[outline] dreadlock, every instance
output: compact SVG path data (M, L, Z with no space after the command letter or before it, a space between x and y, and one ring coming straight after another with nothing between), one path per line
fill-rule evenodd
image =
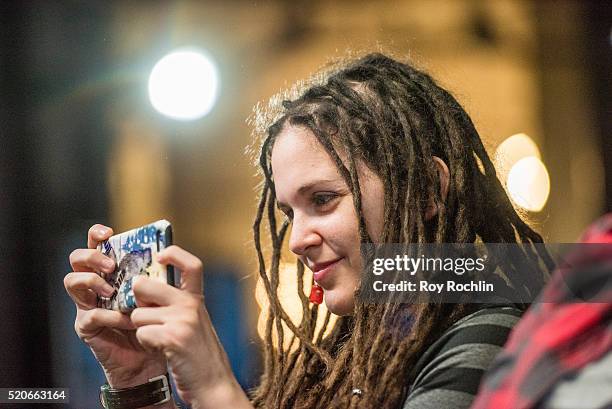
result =
M362 242L371 242L364 219L356 163L361 160L382 179L384 187L384 223L379 243L504 243L542 243L542 237L528 226L516 212L497 177L495 169L469 116L451 94L436 84L429 74L380 54L370 54L330 71L292 100L283 100L280 114L265 129L258 162L263 174L261 195L254 226L254 240L259 262L259 270L269 301L265 340L264 372L260 384L252 393L254 406L265 408L398 408L405 398L407 387L416 375L413 369L421 353L453 323L476 309L473 304L407 303L367 304L356 298L353 316L338 318L327 336L323 335L331 321L328 311L322 329L314 331L319 307L310 304L304 293L304 264L297 262L298 295L302 305L303 317L298 326L292 322L278 299L279 263L284 239L290 224L288 219L277 227L275 190L270 159L274 141L286 124L304 127L312 132L334 162L352 193ZM450 169L449 193L444 202L441 197L433 155L441 158ZM271 243L271 262L267 265L261 240L264 216L268 219ZM431 197L440 210L432 220L425 220L425 209ZM530 257L542 259L550 269L552 264L547 253L527 252ZM283 322L290 331L290 347L284 346ZM347 153L346 165L339 157L338 147ZM503 269L513 269L512 263L498 266ZM543 274L534 281L541 282L546 278ZM517 283L529 288L530 283Z

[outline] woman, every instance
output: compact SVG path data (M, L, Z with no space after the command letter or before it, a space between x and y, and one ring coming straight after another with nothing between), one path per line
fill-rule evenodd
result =
M95 293L107 294L111 290L94 271L112 271L114 265L94 249L97 243L113 234L109 228L97 224L89 232L87 249L75 250L70 257L74 272L67 275L64 284L77 305L76 332L90 347L101 364L112 388L121 389L143 384L166 371L166 359L180 395L195 408L305 407L468 408L483 374L521 313L514 307L461 304L367 304L360 301L361 243L403 243L542 242L541 237L524 223L516 213L495 174L495 170L468 115L448 92L438 86L427 74L378 53L351 62L312 83L297 98L273 105L269 111L257 118L265 130L259 156L264 181L254 229L261 274L270 300L262 381L249 400L236 381L202 303L201 260L174 245L160 254L159 263L174 265L184 272L180 290L142 278L133 285L139 307L130 316L95 308ZM318 311L300 291L305 320L292 324L276 297L281 249L290 226L289 249L298 256L298 288L303 288L304 265L311 269L329 310L340 316L326 338L314 329ZM260 238L263 218L268 218L272 245L270 263L266 262ZM277 348L288 335L292 338L293 349ZM276 207L286 214L286 219L277 227ZM283 333L283 321L292 333Z

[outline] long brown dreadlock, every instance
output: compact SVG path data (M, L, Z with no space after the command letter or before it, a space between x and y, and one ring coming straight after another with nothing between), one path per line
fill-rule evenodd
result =
M285 124L304 127L312 132L336 164L352 193L362 242L370 242L362 210L356 163L361 160L382 179L384 186L384 224L379 243L472 243L478 240L487 243L542 243L542 238L524 222L514 209L496 175L496 171L470 118L452 95L436 84L429 74L380 54L370 54L325 74L294 99L282 101L282 111L263 134L259 162L263 175L261 197L254 225L254 239L259 261L259 272L269 299L269 307L265 338L265 367L260 386L251 394L255 406L266 408L396 408L401 406L408 386L416 374L412 370L423 351L453 323L476 309L475 305L430 303L408 305L400 303L368 304L356 300L353 317L338 317L328 336L323 335L331 319L328 311L322 330L314 331L319 308L310 304L304 293L304 264L297 262L298 295L302 303L303 318L299 324L293 323L278 299L279 267L283 243L291 220L286 220L278 227L276 219L276 198L270 159L273 143ZM433 156L440 157L450 168L449 192L445 202L441 197ZM262 222L266 214L271 238L271 263L266 264L261 238ZM433 220L425 221L424 214L431 197L440 209ZM348 153L347 167L340 158L337 147ZM542 258L550 265L547 255L532 252L529 256ZM288 335L295 348L287 348L282 340ZM410 321L409 331L394 331L393 328L405 328ZM283 334L283 323L291 333ZM546 277L532 278L540 283Z

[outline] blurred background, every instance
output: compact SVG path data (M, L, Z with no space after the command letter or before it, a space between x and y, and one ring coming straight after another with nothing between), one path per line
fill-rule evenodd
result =
M612 43L610 2L603 1L420 0L266 1L31 1L0 1L0 275L0 387L69 387L72 408L98 408L98 389L104 375L73 331L75 309L63 286L63 276L70 271L68 256L74 248L86 246L86 232L93 223L108 224L118 232L164 218L174 223L175 242L204 260L206 303L240 383L246 388L256 385L260 371L258 323L262 301L256 294L257 270L251 227L257 201L257 176L245 149L253 141L248 120L255 106L330 61L370 51L382 51L407 59L426 69L458 98L472 117L513 200L548 242L574 242L584 227L612 207ZM173 81L190 79L189 61L166 59L154 76L153 69L164 56L184 48L203 68L195 74L193 87L209 95L191 102L167 92Z

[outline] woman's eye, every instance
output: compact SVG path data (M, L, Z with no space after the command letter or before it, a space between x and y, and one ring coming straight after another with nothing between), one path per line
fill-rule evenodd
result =
M315 194L312 199L314 204L318 206L322 206L328 203L336 197L337 197L337 195L332 193L326 193L324 194Z

